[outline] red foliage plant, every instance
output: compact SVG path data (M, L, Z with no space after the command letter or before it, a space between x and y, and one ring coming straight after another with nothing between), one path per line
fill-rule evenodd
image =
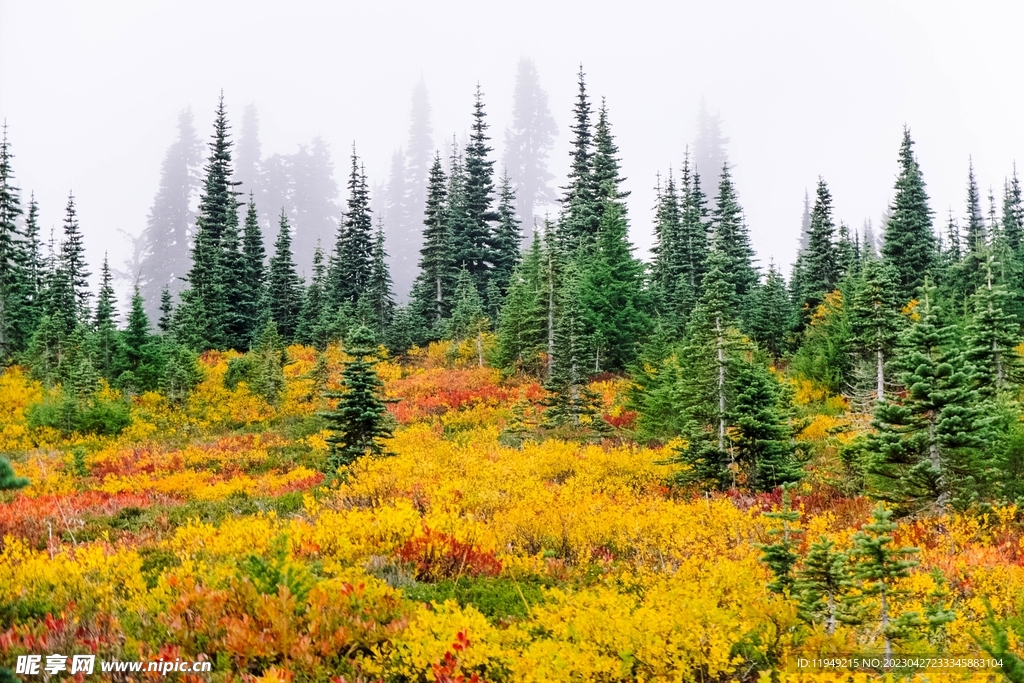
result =
M415 565L417 581L437 581L456 578L460 576L497 576L502 571L502 565L493 552L480 550L476 546L459 541L452 535L424 527L424 533L409 540L397 551L399 560Z

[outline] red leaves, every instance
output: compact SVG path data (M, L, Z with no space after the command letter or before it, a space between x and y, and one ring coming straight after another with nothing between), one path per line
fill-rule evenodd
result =
M399 549L397 554L400 560L414 564L416 568L416 576L417 580L434 582L465 576L496 576L501 573L502 565L493 552L483 551L475 546L459 541L452 535L425 527L423 535L412 538Z
M432 665L433 676L437 683L486 683L476 672L472 673L468 678L459 671L459 660L448 650L441 661ZM468 637L464 631L460 631L451 647L456 652L461 652L469 646L470 642Z

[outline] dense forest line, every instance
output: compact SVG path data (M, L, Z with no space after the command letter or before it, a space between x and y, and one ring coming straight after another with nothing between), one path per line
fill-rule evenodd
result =
M288 210L280 209L274 243L268 250L261 222L272 210L258 206L251 173L255 152L241 145L236 154L222 97L216 112L187 266L165 258L166 273L141 273L121 330L110 269L104 260L99 292L90 292L82 231L70 196L60 239L43 239L34 197L23 208L5 130L0 154L0 353L7 363L21 363L46 384L63 386L64 402L41 411L38 419L78 429L117 430L128 410L98 396L101 380L129 395L158 389L180 402L200 379L195 357L208 349L250 351L258 358L235 366L234 373L271 396L275 390L273 350L295 342L323 349L333 341L347 342L360 327L394 356L440 339L475 343L479 361L544 382L547 426L602 431L591 380L606 373L630 375L637 439L658 442L684 437L673 458L681 466L677 482L707 489L748 488L765 491L800 479L805 456L795 441L792 390L781 371L847 400L855 413L873 414L872 428L844 450L847 483L912 511L1019 498L1023 435L1017 396L1024 289L1024 204L1015 168L1005 184L1001 205L991 196L986 216L972 167L967 182L965 225L953 218L938 232L908 128L898 151L899 172L880 245L835 221L829 185L821 178L805 218L805 234L789 280L773 265L759 270L729 165L723 162L713 194L689 160L658 179L654 258L649 264L636 258L628 238L628 211L609 106L592 102L581 70L572 121L571 167L559 198L560 212L526 237L521 222L543 198L546 182L515 184L508 173L496 174L482 92L477 87L468 142L414 163L424 202L418 266L407 303L398 306L387 249L389 226L372 211L369 181L354 147L347 177L347 201L332 244L294 245ZM155 332L142 290L170 272L184 272L179 293L163 282ZM296 251L311 252L308 284L296 262ZM531 153L535 163L551 145L549 139ZM163 236L169 247L187 240L180 234Z

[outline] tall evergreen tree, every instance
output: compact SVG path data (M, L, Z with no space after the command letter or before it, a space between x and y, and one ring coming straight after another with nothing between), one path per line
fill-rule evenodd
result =
M593 163L593 131L590 119L591 107L586 88L582 65L578 77L578 92L573 111L574 122L570 127L573 137L570 150L571 163L568 180L561 202L561 213L559 221L559 235L563 249L576 249L584 240L596 236L602 208L597 200L597 186L595 181Z
M24 249L21 232L18 226L18 220L22 213L19 190L13 183L12 156L5 122L0 143L0 363L6 363L11 354L23 348L27 331L21 325L25 307L27 283L24 271Z
M493 284L499 295L496 301L488 301L488 306L494 308L500 307L500 302L507 290L513 272L519 260L522 237L520 230L520 221L516 215L516 204L515 191L512 187L507 171L501 178L497 214L497 221L494 227L491 242L491 249L493 264L489 282Z
M158 319L158 328L162 334L167 334L171 332L173 323L173 304L171 294L169 288L165 287L162 292L159 311L160 315Z
M368 302L373 318L363 323L371 327L378 339L383 339L386 331L390 324L394 315L395 307L391 276L387 263L387 256L383 226L378 221L378 227L375 235L370 279L364 297Z
M386 413L387 399L382 398L383 384L373 366L378 362L372 332L364 326L359 326L352 334L345 350L353 359L346 364L341 373L345 391L329 391L324 394L326 398L337 400L335 409L321 413L326 420L331 434L327 440L330 449L329 466L331 473L365 455L378 456L386 455L381 440L393 437Z
M338 200L338 185L334 178L334 166L329 145L318 135L308 144L302 144L290 158L289 166L291 178L291 224L294 232L293 249L301 273L308 268L317 244L330 239L337 232Z
M493 173L494 160L488 158L493 149L486 143L490 140L486 133L488 126L486 122L482 93L478 84L475 99L470 139L465 149L465 220L452 235L456 262L467 269L472 276L479 292L483 297L495 260L493 241L493 225L498 219L498 215L492 208L494 190Z
M282 209L278 237L275 244L275 251L270 261L267 278L266 295L264 307L269 314L269 318L274 322L281 337L288 342L294 341L303 302L303 290L301 278L297 274L291 247L291 231L287 217Z
M117 383L123 388L132 388L140 390L157 390L166 364L166 350L164 341L153 339L150 329L150 322L145 310L140 288L136 286L133 292L126 326L119 347L119 354L116 365L118 374Z
M839 623L851 623L857 620L855 615L851 613L849 595L854 583L849 564L849 558L846 553L836 550L834 542L823 536L818 541L811 544L801 569L798 573L795 587L800 596L801 616L812 623L824 623L826 634L832 635Z
M619 201L628 197L629 192L623 192L620 187L625 178L621 177L618 155L619 151L612 135L607 106L603 98L594 132L593 179L597 192L598 203L609 200ZM625 214L625 203L621 204Z
M699 175L691 170L688 153L684 160L681 177L683 192L681 202L681 222L678 248L679 252L680 276L677 286L678 314L681 322L686 322L703 292L702 286L709 250L709 238L708 211Z
M902 321L895 277L890 267L879 260L865 261L861 274L853 284L853 291L849 307L851 329L855 350L861 362L874 370L870 374L874 380L874 401L885 400L887 384L891 383L888 371L895 350Z
M220 254L217 262L219 287L223 294L225 304L222 326L225 347L241 351L247 349L251 340L253 324L251 316L249 293L239 286L239 275L245 272L246 266L241 235L239 233L238 216L236 211L229 211L222 233Z
M365 173L353 148L348 185L349 195L346 214L339 228L334 252L328 271L330 298L335 303L346 301L356 304L368 285L371 278L374 240L368 187Z
M523 372L540 376L543 368L542 354L546 351L547 333L546 327L547 301L543 272L544 257L539 234L535 232L529 249L514 271L500 313L497 340L497 362L502 367L515 372Z
M178 113L177 138L167 150L161 166L160 183L141 236L142 256L132 275L138 279L150 315L155 315L162 290L167 286L173 296L180 293L191 266L189 243L195 225L194 200L201 186L200 174L202 166L202 146L195 129L191 110L187 108Z
M877 433L869 437L870 451L868 470L879 497L910 507L935 506L940 512L953 502L963 504L984 493L990 481L992 462L987 450L991 419L986 417L976 391L971 388L971 370L956 342L954 327L943 319L942 312L935 300L935 286L926 283L922 290L919 318L905 332L897 361L900 371L900 383L907 388L906 396L880 402L876 409L874 423Z
M239 190L245 194L254 195L258 188L262 155L261 143L259 137L259 116L255 104L251 103L244 107L241 119L240 132L235 155L235 177L239 183Z
M503 164L512 179L516 202L515 212L526 227L526 239L535 230L535 207L554 203L558 199L550 184L554 177L547 167L548 156L553 148L557 127L548 107L547 95L540 85L535 65L528 57L522 57L518 64L513 103L512 122L505 132L505 150Z
M712 196L716 191L715 179L722 168L728 164L725 147L730 138L723 136L721 129L721 115L717 112L711 115L702 99L700 106L697 123L698 133L693 146L694 160L694 169L703 179L701 189L704 196Z
M1002 209L1002 230L1007 243L1018 263L1024 263L1024 200L1022 196L1021 184L1017 173L1016 164L1014 164L1012 176L1005 182Z
M23 263L25 290L29 305L23 317L25 331L34 330L43 311L45 290L46 264L43 256L38 215L39 207L33 193L30 197L24 230Z
M771 262L763 284L758 287L752 299L753 310L749 325L749 331L752 338L774 358L779 359L786 350L787 338L793 317L792 306L783 276Z
M393 273L406 269L411 271L414 260L414 255L420 247L416 222L426 209L429 179L435 146L432 134L431 111L428 93L422 75L413 89L407 142L405 146L406 193L407 209L410 219L410 228L413 232L404 244L397 245L396 251L408 254L406 261L392 260L391 267ZM408 290L407 284L405 290L399 285L397 291L401 294Z
M808 236L808 246L799 256L802 279L800 283L803 291L798 293L800 297L799 303L801 310L801 329L824 299L825 295L834 290L838 282L840 266L835 241L835 225L832 219L832 197L824 180L819 178Z
M112 283L112 276L109 268L107 255L105 253L101 273L101 280L99 294L93 323L95 356L94 365L101 376L112 382L114 378L114 366L118 353L118 347L120 341L116 323L116 306L115 295Z
M314 253L312 265L312 279L309 286L306 290L296 330L296 341L302 344L319 347L323 346L325 341L322 337L320 328L323 315L327 306L326 289L326 268L324 261L322 248L318 245Z
M743 220L742 212L728 166L723 166L714 210L711 218L712 240L714 248L726 259L725 271L739 302L746 302L758 284L759 278L754 265L754 253L750 241L749 230ZM744 304L743 311L749 311L750 307Z
M884 260L893 268L900 301L905 302L912 299L918 287L922 285L926 276L937 266L937 250L936 239L932 229L932 216L921 171L913 151L913 144L909 129L905 128L899 155L900 170L895 186L895 196L891 207L881 252Z
M69 195L63 228L63 238L61 242L61 262L69 280L75 297L77 314L80 320L87 320L89 316L89 301L91 297L88 278L92 275L87 269L83 236L78 222L73 195Z
M224 288L222 262L222 237L230 221L237 225L236 183L232 178L232 146L222 92L217 108L212 139L209 144L210 154L206 165L192 254L192 267L187 276L188 290L183 293L178 311L179 319L191 321L189 325L195 338L190 342L206 348L221 348L229 342L226 321L228 310L227 293Z
M607 198L593 252L587 254L580 285L580 295L586 321L594 372L623 370L632 363L650 326L647 294L643 286L644 266L632 255L633 248L628 239L628 227L620 202Z
M234 285L237 299L238 339L248 345L257 332L261 320L260 306L264 296L266 273L266 255L262 231L259 225L259 218L253 195L250 194L243 231L241 249L241 260L238 271L235 275Z
M1014 349L1020 342L1020 325L1007 311L1010 295L1005 286L994 281L992 260L990 256L982 269L986 282L978 288L972 298L972 314L966 329L966 358L973 368L975 388L983 398L995 398L997 394L1020 380L1020 359Z
M423 243L420 253L419 272L413 294L414 304L430 327L434 328L449 312L455 273L455 262L452 254L450 228L447 212L447 192L446 179L439 155L436 155L430 173L424 220Z

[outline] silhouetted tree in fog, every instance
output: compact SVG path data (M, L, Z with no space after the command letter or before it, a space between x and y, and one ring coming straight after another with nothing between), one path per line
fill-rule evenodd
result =
M291 216L294 222L295 237L293 250L298 269L308 280L312 275L311 265L317 242L328 242L335 233L340 212L337 202L338 187L333 175L334 169L328 145L318 136L308 145L300 145L299 149L291 158Z
M249 104L244 108L241 122L239 139L236 147L235 162L235 175L239 184L239 190L245 195L256 192L259 179L260 164L262 157L261 146L259 138L259 119L255 104Z
M541 88L533 60L525 57L520 60L517 72L511 125L505 130L505 141L504 166L511 179L516 195L516 209L521 223L525 226L524 239L529 239L534 229L534 208L540 206L557 203L557 196L551 185L554 175L547 168L548 157L553 147L557 127L548 107L547 93Z
M706 197L713 197L717 194L718 186L717 180L728 161L725 146L729 142L729 138L723 136L721 130L721 118L718 113L710 114L702 100L698 116L698 133L693 148L694 169L701 177L701 190Z

